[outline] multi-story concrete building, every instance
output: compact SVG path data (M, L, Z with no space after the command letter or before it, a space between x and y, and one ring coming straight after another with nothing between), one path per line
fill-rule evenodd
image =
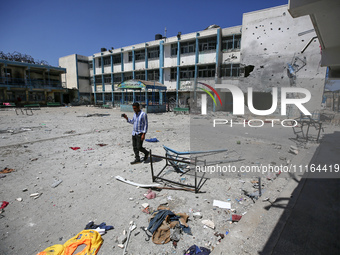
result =
M238 87L246 94L248 86L253 88L254 107L258 109L265 109L270 108L272 101L272 87L300 87L308 89L312 93L312 98L306 105L311 111L318 108L321 104L326 68L320 66L320 52L319 43L311 21L308 16L292 19L286 5L244 14L242 26L223 28L213 25L204 30L187 34L179 33L175 36L167 38L157 34L154 41L108 50L104 48L100 52L87 57L76 54L60 58L59 65L67 69L67 74L63 78L69 88L77 88L80 96L93 96L94 101L119 103L121 99L121 93L116 86L123 81L133 79L157 81L167 86L167 99L174 97L179 105L186 104L190 95L189 91L197 87L199 81L213 86L218 92L224 104L217 106L215 110L232 110L233 98L226 85L234 85ZM208 104L213 106L212 101Z
M45 104L48 102L57 102L64 103L64 94L67 94L67 89L63 87L61 80L61 74L67 72L65 68L19 62L0 59L0 102L20 102L24 104L27 103L36 103Z

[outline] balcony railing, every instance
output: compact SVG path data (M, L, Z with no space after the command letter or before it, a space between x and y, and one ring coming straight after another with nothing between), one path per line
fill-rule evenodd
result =
M30 79L16 78L4 77L0 77L0 86L9 86L25 88L25 87L32 88L48 88L46 87L53 88L63 88L62 83L61 81L49 80L51 81L40 79Z

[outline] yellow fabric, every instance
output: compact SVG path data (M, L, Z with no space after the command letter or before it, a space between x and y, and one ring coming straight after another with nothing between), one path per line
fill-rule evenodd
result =
M43 251L37 254L38 255L63 255L64 246L60 244L56 244L56 245L51 246L47 248Z
M98 232L93 230L84 230L72 238L67 241L64 245L57 244L50 247L49 247L42 252L41 252L36 255L93 255L97 254L103 242L103 240ZM78 254L73 254L76 249L79 246L83 244L87 245L86 246L82 251L77 253Z
M74 255L96 255L99 250L103 241L100 234L96 231L92 230L83 230L83 231L79 233L79 234L67 241L64 245L65 249L63 255L73 255L73 252L76 250L79 245L84 244L87 246L80 252Z

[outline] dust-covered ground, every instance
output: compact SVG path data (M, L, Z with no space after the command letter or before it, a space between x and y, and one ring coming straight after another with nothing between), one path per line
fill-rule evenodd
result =
M132 126L121 118L121 112L117 109L105 109L81 106L76 107L43 108L34 111L33 115L16 115L15 109L0 110L0 170L7 168L15 170L6 174L1 174L0 202L5 201L10 202L0 215L0 255L14 255L37 254L53 244L62 244L83 230L90 220L98 224L104 222L115 227L102 236L104 241L98 254L123 254L123 249L118 246L124 230L128 231L130 222L134 221L137 227L132 233L127 248L127 254L182 254L189 247L194 244L212 249L218 245L220 237L214 236L216 232L225 234L238 225L229 221L232 213L245 217L255 203L263 203L263 198L270 198L272 202L286 184L289 178L284 176L275 179L276 175L272 173L240 173L230 176L222 173L206 174L209 179L204 183L199 194L189 191L164 189L156 191L156 198L149 200L145 198L146 189L133 186L116 180L117 175L132 181L143 184L152 184L150 161L141 164L129 165L134 160L131 138ZM274 128L269 125L259 128L244 127L224 129L218 127L211 133L211 127L205 127L204 123L214 117L198 116L190 119L188 115L168 113L162 114L148 114L149 128L146 138L158 138L158 143L145 142L144 146L154 154L164 156L165 152L162 144L177 151L190 151L191 140L203 132L209 135L200 142L203 148L211 139L223 133L223 139L219 139L218 148L225 146L228 151L219 153L216 160L224 160L224 165L251 166L264 164L279 165L288 165L295 157L294 153L289 153L290 146L297 146L299 151L307 150L309 145L302 147L291 139L295 137L291 128L278 126ZM146 234L140 227L148 227L150 214L142 212L142 203L148 203L151 209L156 209L161 204L167 203L170 210L176 213L185 213L189 215L188 224L193 235L183 233L176 249L171 242L161 245L145 240ZM174 171L173 167L167 167L161 176L178 182L194 184L193 171L183 174ZM218 208L213 206L214 199L231 203L231 210ZM249 198L249 194L258 195L258 177L261 177L262 197L257 200ZM158 173L165 165L165 160L155 159L154 169ZM215 230L204 226L201 220L211 220L215 225ZM277 182L275 193L267 193L273 182ZM194 212L201 212L202 218L193 219ZM57 180L62 181L57 187L52 187ZM38 197L30 197L34 193L39 193ZM71 147L81 147L72 151ZM127 115L132 118L132 112Z

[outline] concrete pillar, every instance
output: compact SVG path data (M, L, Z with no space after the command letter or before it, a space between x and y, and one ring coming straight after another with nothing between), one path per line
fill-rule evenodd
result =
M148 69L147 71L148 67L148 51L147 46L149 45L145 44L145 79L147 82L148 78Z
M135 79L135 51L133 46L132 49L132 55L133 69L133 79Z

